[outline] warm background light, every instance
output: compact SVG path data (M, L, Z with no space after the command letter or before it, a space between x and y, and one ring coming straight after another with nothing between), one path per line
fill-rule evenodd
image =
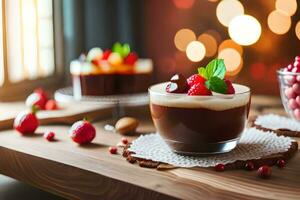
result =
M295 28L295 32L298 39L300 40L300 21L298 21Z
M217 42L215 38L211 35L206 33L201 34L198 38L198 42L199 41L205 46L206 52L205 56L210 57L214 56L216 54L218 46L217 47Z
M261 26L257 19L249 15L240 15L242 16L238 16L231 20L231 21L229 25L229 34L232 39L237 43L241 45L245 45L245 46L253 44L259 40L261 33Z
M174 43L178 50L185 51L188 44L192 41L196 40L196 36L194 32L192 30L188 29L180 29L176 34L174 38Z
M223 0L218 4L216 12L217 16L217 17L221 24L225 25L223 26L228 26L231 20L235 17L244 14L244 8L242 4L237 0Z
M201 42L197 41L193 41L189 43L186 50L186 54L189 59L194 62L198 62L202 60L205 57L206 51L205 47Z
M226 65L227 75L233 76L235 75L241 70L242 66L242 59L240 54L239 53L239 52L232 48L226 48L219 52L219 53L218 57L224 59L225 65Z
M269 14L267 22L268 22L268 25L271 31L277 34L285 34L290 29L291 25L291 18L286 14L285 13L278 10L275 10Z
M276 4L275 5L277 10L281 11L290 16L294 15L297 9L297 1L295 0L276 0Z
M194 5L195 1L196 0L173 0L175 6L180 9L188 9L192 7Z
M232 40L230 39L226 39L228 40L224 40L219 46L218 50L219 54L223 49L230 48L234 49L239 52L240 55L243 55L243 50L242 46L239 45Z

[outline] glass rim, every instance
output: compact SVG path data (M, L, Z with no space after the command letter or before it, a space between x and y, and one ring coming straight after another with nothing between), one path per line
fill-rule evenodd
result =
M240 84L234 84L232 85L242 86L246 88L246 91L240 92L233 94L227 94L215 93L215 95L202 95L188 96L191 98L208 98L223 97L221 98L228 97L232 97L241 95L251 93L251 89L247 86ZM161 92L153 91L153 89L152 88L156 86L169 83L170 82L160 82L162 83L158 83L151 85L148 89L148 91L151 96L151 94L158 95L174 97L182 97L188 95L185 93L173 93Z
M299 72L295 72L283 71L282 67L281 69L277 70L277 74L280 75L300 75L300 73Z

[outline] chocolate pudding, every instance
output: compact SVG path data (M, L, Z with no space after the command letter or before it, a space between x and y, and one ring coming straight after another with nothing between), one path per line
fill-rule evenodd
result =
M149 90L150 94L150 107L153 120L158 132L169 146L175 152L186 154L199 154L221 153L230 151L235 147L241 134L245 127L250 104L250 93L249 88L241 85L233 84L237 94L229 95L225 95L217 94L213 96L188 96L185 94L172 94L164 92L167 83L163 83L152 86Z

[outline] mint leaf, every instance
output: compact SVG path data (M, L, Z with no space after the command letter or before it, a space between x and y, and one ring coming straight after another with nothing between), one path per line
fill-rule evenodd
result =
M226 69L225 64L223 59L212 59L214 60L210 61L206 67L206 73L207 79L210 79L212 77L217 77L221 79L225 79L224 78L226 71Z
M220 78L216 76L214 76L212 77L205 82L206 87L211 90L215 92L225 94L227 89L227 85L226 85L225 81Z
M198 67L198 73L203 77L206 79L207 79L206 69L204 67L200 67L199 69Z

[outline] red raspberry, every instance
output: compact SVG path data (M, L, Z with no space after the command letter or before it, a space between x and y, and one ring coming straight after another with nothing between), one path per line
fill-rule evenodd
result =
M225 170L225 165L223 164L218 164L215 166L215 170L219 172L221 172Z
M51 131L46 132L44 134L44 138L48 140L49 141L54 141L55 133Z
M106 50L103 52L102 59L103 60L107 60L110 55L112 52L111 50Z
M124 64L130 65L134 65L137 60L138 60L138 55L136 53L132 52L130 53L126 56L124 60Z
M272 173L272 169L268 166L266 165L264 165L260 167L257 172L258 176L262 177L260 178L265 178L265 179L270 177Z
M96 131L94 127L90 122L86 121L82 120L84 121L79 121L74 123L70 129L69 132L71 139L75 142L81 145L90 143L95 137L96 135Z
M224 79L225 82L227 86L227 89L226 94L235 94L235 90L233 86L231 81L230 80Z
M128 139L126 138L122 138L121 141L124 145L128 144Z
M45 109L45 105L47 101L43 95L39 93L35 93L35 92L31 94L27 97L27 98L25 102L26 106L31 107L35 106L36 107L41 110Z
M112 146L110 147L109 148L109 152L112 154L117 154L117 148Z
M24 135L29 134L33 134L39 125L39 124L38 120L34 112L22 112L18 114L14 121L14 128L19 132Z
M189 86L190 87L191 87L196 84L198 83L205 84L206 79L202 77L202 76L198 74L195 74L191 76L187 79L187 82Z
M188 95L192 95L190 96L197 95L212 95L212 92L208 89L207 89L205 85L201 83L198 83L194 85L188 90Z
M48 110L57 110L58 109L57 102L54 100L48 100L45 106L45 109Z

